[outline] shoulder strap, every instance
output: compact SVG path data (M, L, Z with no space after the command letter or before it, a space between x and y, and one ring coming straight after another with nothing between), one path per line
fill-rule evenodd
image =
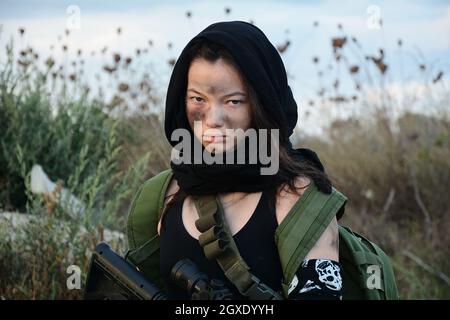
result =
M129 250L127 257L135 264L140 264L156 251L159 249L159 238L157 232L157 226L163 207L165 193L172 176L172 170L168 169L146 181L133 200L128 216L127 223L127 234Z
M203 247L205 255L209 260L216 259L219 265L223 270L225 275L236 287L242 295L253 300L282 300L282 296L263 283L255 276L250 271L249 267L241 256L235 243L228 225L223 215L223 209L219 201L216 197L212 196L194 196L193 200L200 218L196 221L196 228L202 233L199 238L199 244Z
M301 263L325 230L335 215L342 215L344 210L347 199L344 195L333 187L331 194L326 194L318 190L315 184L311 183L297 202L291 209L283 221L278 227L275 233L275 239L278 249L284 277L282 286L284 294L287 298L288 288L293 278Z

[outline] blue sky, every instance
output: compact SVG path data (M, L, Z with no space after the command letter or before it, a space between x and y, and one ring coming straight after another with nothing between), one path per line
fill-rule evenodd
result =
M0 59L4 58L3 46L12 35L21 46L31 45L44 55L62 55L61 49L52 53L49 48L50 44L56 44L58 36L62 38L71 14L66 11L69 5L76 5L80 10L79 28L71 30L71 37L66 41L74 52L79 47L85 52L97 51L106 46L112 51L132 54L137 47L144 47L150 38L154 43L151 60L153 71L159 80L163 96L171 68L166 62L167 58L177 57L189 39L213 22L224 20L253 20L256 25L261 28L276 46L288 39L293 43L282 57L290 75L290 83L300 107L305 109L305 102L315 96L317 89L317 70L311 62L313 56L319 56L324 65L332 59L330 45L332 37L340 35L337 24L342 23L344 32L357 37L367 52L375 54L381 46L387 51L387 62L393 66L393 85L407 86L415 81L418 62L423 61L431 64L430 73L442 70L448 74L450 70L450 1L329 1L258 1L254 0L240 1L191 1L35 1L0 0L0 22L3 31L0 38ZM403 39L405 49L412 58L404 58L401 71L395 54L398 50L396 43L399 38ZM93 70L104 62L99 55L88 64L88 70ZM26 27L25 43L18 42L17 31L19 27ZM382 17L383 25L380 29L370 23L375 16ZM120 26L123 31L119 40L116 35L116 29ZM185 14L188 9L192 12L192 19L187 19ZM225 6L233 9L228 16L224 12ZM171 50L166 47L169 40L174 44ZM319 21L319 27L313 28L313 21ZM367 12L371 6L376 12Z

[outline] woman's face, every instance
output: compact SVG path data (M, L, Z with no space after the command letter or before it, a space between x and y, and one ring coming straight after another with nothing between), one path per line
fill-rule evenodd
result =
M197 139L202 142L203 146L210 152L214 151L218 153L231 149L238 142L234 134L227 134L226 129L241 129L245 131L251 127L251 121L250 104L247 89L242 80L238 71L231 65L222 59L212 62L200 58L192 61L188 74L188 81L186 97L186 111L189 123ZM197 123L194 127L194 121L201 121L200 125Z

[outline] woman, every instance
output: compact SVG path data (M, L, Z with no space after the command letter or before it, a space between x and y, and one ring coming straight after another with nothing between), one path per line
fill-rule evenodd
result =
M174 68L167 94L165 120L165 133L172 146L176 146L180 141L173 141L172 136L176 130L184 129L191 133L191 144L201 143L202 154L208 153L213 156L236 155L239 146L244 146L246 163L220 163L206 164L203 158L201 163L171 161L173 175L164 198L164 212L158 224L158 232L160 239L160 269L170 299L190 299L189 295L172 281L170 274L172 267L183 258L190 258L208 277L221 279L238 300L242 295L226 277L217 262L206 258L198 240L201 233L194 222L200 217L192 197L215 194L222 205L224 218L240 253L254 275L275 291L280 291L283 276L274 237L275 231L310 184L314 183L320 191L329 194L332 188L331 183L315 153L307 149L293 149L289 139L297 122L297 106L287 82L286 70L277 51L260 29L246 22L234 21L216 23L208 27L190 41L181 54ZM334 218L309 252L297 271L289 289L289 299L341 299L342 289L339 260L337 219ZM276 154L279 165L275 175L261 175L261 168L265 166L260 159L255 163L248 163L250 153L261 148L260 136L256 147L233 132L238 129L244 130L279 129L279 147L270 144L271 155ZM334 278L324 282L317 272L318 265L327 265L334 270ZM270 131L268 141L272 141L274 131ZM182 152L193 155L193 149Z
M281 289L286 299L340 299L342 295L342 280L339 262L337 212L344 205L345 197L336 197L324 207L322 199L328 194L336 195L316 154L308 149L293 149L289 139L297 122L297 106L287 82L286 72L279 54L260 29L249 23L234 21L216 23L205 29L187 44L174 67L167 94L165 120L165 136L174 147L171 168L147 181L136 196L130 211L127 230L130 252L127 256L147 277L158 285L164 285L170 299L188 299L194 297L174 281L172 270L187 258L220 289L217 279L221 281L235 299L279 299ZM301 201L303 193L322 194L318 198L311 196L308 201ZM316 216L327 217L318 224L314 224ZM274 163L268 163L264 150ZM304 204L303 210L298 210L298 204Z

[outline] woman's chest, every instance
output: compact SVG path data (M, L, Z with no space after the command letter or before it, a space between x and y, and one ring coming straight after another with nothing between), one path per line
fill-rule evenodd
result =
M237 234L250 220L257 210L262 204L261 202L262 198L262 192L251 194L244 200L238 201L230 204L225 201L221 202L224 213L224 218L232 234L233 235ZM189 197L184 200L182 207L182 222L186 230L193 238L198 239L200 234L195 225L195 221L200 217L192 199Z

